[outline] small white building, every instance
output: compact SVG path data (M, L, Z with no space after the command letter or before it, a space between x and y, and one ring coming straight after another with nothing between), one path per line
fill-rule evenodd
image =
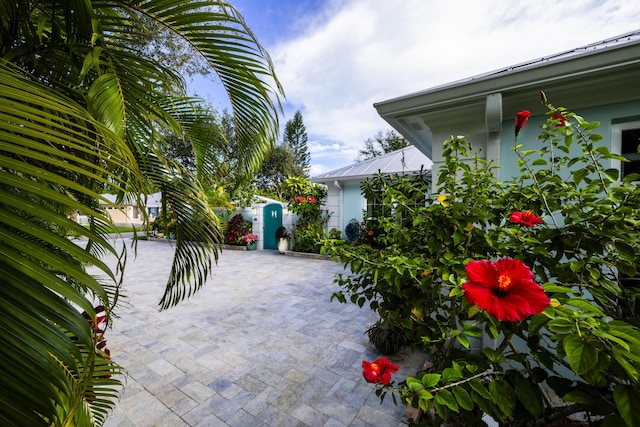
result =
M295 219L293 214L288 211L288 203L262 196L255 195L252 200L251 207L241 208L236 208L234 214L240 214L247 220L251 221L252 225L252 233L258 235L257 250L273 250L277 249L277 242L275 236L275 232L280 226L284 226L291 233Z

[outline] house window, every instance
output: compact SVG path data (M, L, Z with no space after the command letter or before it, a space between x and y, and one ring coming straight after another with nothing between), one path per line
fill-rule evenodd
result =
M367 203L366 210L367 219L376 219L381 218L385 216L385 206L383 205L383 201L381 197L375 197L367 199Z
M621 178L633 173L640 173L640 153L637 151L640 144L640 120L631 122L616 124L612 126L612 152L624 156L629 162L614 161L612 166L619 169Z

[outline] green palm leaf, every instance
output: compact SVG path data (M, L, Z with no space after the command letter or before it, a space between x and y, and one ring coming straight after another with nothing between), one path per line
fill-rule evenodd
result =
M112 220L99 206L102 192L115 192L122 198L142 200L147 192L162 190L178 218L178 237L175 259L160 307L168 308L197 291L206 282L222 240L219 222L208 206L199 183L204 177L196 177L166 156L166 135L188 139L197 150L198 174L213 173L216 162L205 154L211 146L212 114L197 100L186 98L185 81L176 71L146 55L130 41L145 34L142 21L151 19L172 31L199 54L220 79L230 97L238 132L240 167L247 172L257 167L277 137L281 90L270 60L236 10L223 1L154 0L150 1L85 0L72 2L0 0L0 165L0 270L2 277L0 293L0 374L5 380L0 392L0 425L95 425L103 422L117 395L118 382L110 377L120 369L95 347L98 338L81 311L95 319L95 300L111 310L118 299L126 252L118 252L104 236ZM91 228L81 227L69 218L77 211L90 215ZM115 256L118 266L113 270L101 260L107 253ZM86 273L85 266L97 266L103 280ZM69 240L69 232L81 237L76 241Z
M3 111L0 121L0 193L3 202L0 206L0 270L3 276L0 291L0 316L3 320L0 334L0 374L5 380L0 392L0 419L7 421L7 425L20 424L41 425L62 423L56 415L70 402L79 407L77 384L71 379L83 377L81 373L92 370L95 358L88 349L93 347L94 333L81 312L86 311L95 317L92 301L95 297L109 305L117 292L118 280L102 261L66 237L66 231L71 230L117 256L117 252L99 235L79 226L68 218L68 213L76 209L87 211L103 222L109 221L105 214L79 202L78 195L95 198L96 192L68 178L70 173L87 179L117 182L118 178L96 164L113 164L111 157L121 162L126 158L121 140L117 158L109 143L118 144L117 138L87 114L85 110L39 85L25 80L16 70L5 64L0 64L0 104L21 107ZM102 160L92 164L84 159L97 139L104 141L105 149L97 158ZM111 281L111 286L85 273L84 265L96 265ZM117 373L117 366L108 362L108 369ZM91 402L85 405L92 411Z

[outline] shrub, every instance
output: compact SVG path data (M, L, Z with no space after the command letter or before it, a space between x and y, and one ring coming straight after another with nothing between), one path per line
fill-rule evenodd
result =
M320 253L321 249L326 238L325 233L325 226L328 221L329 217L323 214L321 206L327 195L327 191L324 186L310 182L303 178L299 177L290 177L285 182L285 193L289 201L289 210L299 216L292 233L294 241L293 250L299 252Z
M332 239L340 239L342 238L342 234L340 230L336 228L331 228L329 231L329 238Z
M224 235L225 243L231 245L246 245L246 243L242 241L242 236L251 233L251 222L245 220L242 214L236 214L228 221L226 229Z
M427 425L478 425L485 412L503 425L545 425L577 412L604 425L640 425L640 415L635 409L640 403L640 319L635 308L640 287L634 278L640 257L640 192L634 181L640 180L636 173L618 181L618 171L604 166L614 159L623 160L598 143L603 137L593 132L598 126L563 108L553 107L544 100L549 120L542 127L539 149L524 150L521 144L514 145L520 175L510 181L498 182L491 166L472 152L470 144L459 136L445 142L436 193L422 206L414 205L414 188L405 180L398 180L384 190L384 204L395 204L396 216L380 219L381 234L375 237L377 248L331 242L328 251L349 266L352 274L337 276L336 281L343 289L331 297L369 306L392 324L403 326L410 340L423 343L433 357L434 365L393 388L405 403L429 413ZM516 137L529 115L522 111L516 123ZM476 352L470 342L481 341ZM564 402L555 405L553 394Z

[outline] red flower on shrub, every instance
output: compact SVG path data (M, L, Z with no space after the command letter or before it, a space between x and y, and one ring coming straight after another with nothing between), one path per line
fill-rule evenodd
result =
M526 110L524 110L517 113L515 121L515 136L517 137L520 131L524 126L530 116L530 111Z
M516 211L511 214L509 218L510 222L523 225L528 227L532 227L536 224L543 223L542 218L535 215L530 209L526 211Z
M309 203L315 204L317 203L317 199L312 195L309 195L307 199Z
M378 383L383 385L387 385L390 382L392 374L396 372L399 368L399 366L392 363L385 357L384 357L371 362L364 360L362 361L363 375L366 381L370 383Z
M566 126L566 121L568 121L568 116L558 113L555 112L551 114L551 119L554 120L559 120L559 122L554 126L558 127L562 127Z
M503 321L522 321L530 315L537 314L545 310L550 305L550 300L541 287L533 280L534 276L531 270L522 261L510 258L502 258L495 262L484 260L470 261L465 268L469 281L463 284L464 295L468 302L475 305L484 310L491 316Z

